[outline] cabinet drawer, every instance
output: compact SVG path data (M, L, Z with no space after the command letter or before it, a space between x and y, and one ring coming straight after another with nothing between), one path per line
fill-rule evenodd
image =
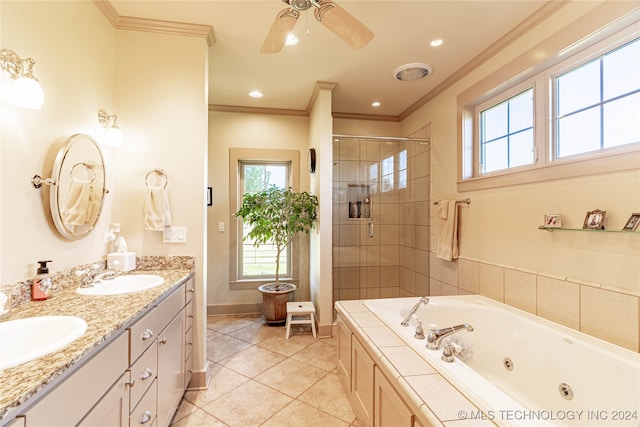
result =
M157 408L156 404L157 398L157 380L154 380L151 386L144 395L141 400L131 413L130 418L130 427L139 426L151 426L155 420L157 413Z
M179 287L170 295L162 301L159 304L157 308L158 316L160 323L158 328L160 333L171 321L180 310L185 306L184 293L184 284Z
M186 359L185 362L184 388L187 389L189 385L192 375L192 358L190 354Z
M185 316L186 320L185 325L185 331L188 331L192 326L194 317L193 310L193 302L189 301L191 302L188 302L185 308Z
M158 323L158 312L157 308L153 308L150 312L137 321L134 325L129 328L130 340L129 346L130 350L129 359L129 365L134 363L156 338L159 332Z
M191 355L193 346L193 327L186 332L185 337L185 359Z
M135 408L142 397L154 381L157 375L157 345L152 345L142 355L131 368L131 378L134 382L130 392L130 403L131 408Z
M191 301L195 292L195 279L191 278L185 282L185 302L187 302Z

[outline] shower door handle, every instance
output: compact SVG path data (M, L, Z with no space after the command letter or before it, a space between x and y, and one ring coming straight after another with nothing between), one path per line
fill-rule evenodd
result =
M373 238L374 236L374 225L373 221L370 221L368 224L368 237Z

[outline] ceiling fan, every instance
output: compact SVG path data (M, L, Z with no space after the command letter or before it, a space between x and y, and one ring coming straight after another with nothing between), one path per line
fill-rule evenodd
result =
M366 45L373 39L374 35L372 31L332 0L281 0L290 7L279 12L269 31L261 49L261 53L276 53L281 51L285 44L287 36L292 30L300 16L300 12L305 11L313 7L315 18L322 24L348 44L355 49L360 49Z

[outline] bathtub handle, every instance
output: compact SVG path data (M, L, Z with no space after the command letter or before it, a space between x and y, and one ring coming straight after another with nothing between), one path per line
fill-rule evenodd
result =
M370 221L368 224L368 237L373 238L374 236L374 225L373 221Z

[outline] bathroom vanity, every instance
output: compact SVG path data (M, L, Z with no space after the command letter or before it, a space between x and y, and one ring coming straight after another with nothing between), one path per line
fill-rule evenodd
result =
M190 271L155 271L164 278L166 283L153 289L124 295L94 297L78 295L71 289L65 290L42 305L28 304L23 314L19 308L15 315L32 316L31 310L38 310L38 315L66 312L86 319L89 328L82 337L63 349L27 363L0 371L0 426L29 426L168 426L187 386L191 376L191 365L194 280Z

